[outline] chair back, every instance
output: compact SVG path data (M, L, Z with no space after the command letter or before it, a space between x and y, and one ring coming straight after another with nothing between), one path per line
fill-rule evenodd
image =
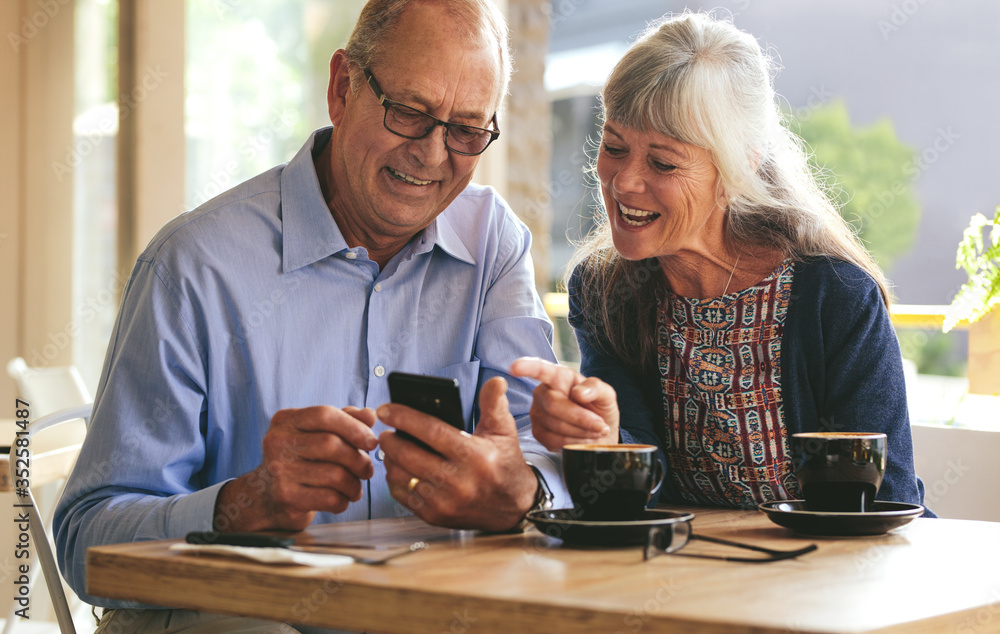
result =
M15 357L7 365L8 375L15 381L21 398L31 404L32 416L39 417L68 408L92 402L93 399L76 366L29 367L23 358Z
M50 540L51 522L42 517L32 491L32 483L38 484L67 476L80 450L79 443L40 452L31 452L31 478L25 486L20 486L24 479L18 477L18 445L16 441L11 448L9 467L11 484L16 492L18 509L27 509L31 541L52 602L60 630L64 634L75 634L75 628L60 574L54 558L52 544ZM30 422L22 429L18 429L14 438L27 438L27 448L32 447L32 440L39 432L82 419L88 426L92 410L92 402L54 412Z

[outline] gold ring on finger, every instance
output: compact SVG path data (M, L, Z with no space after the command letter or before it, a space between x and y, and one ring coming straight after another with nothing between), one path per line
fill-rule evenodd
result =
M413 492L420 482L419 478L415 477L411 477L407 485L407 489L408 493L413 493Z

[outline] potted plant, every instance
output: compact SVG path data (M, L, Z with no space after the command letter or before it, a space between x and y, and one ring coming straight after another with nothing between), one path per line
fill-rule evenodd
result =
M959 246L956 259L956 268L964 268L970 279L957 293L946 314L943 330L947 332L961 321L976 322L989 313L995 305L1000 304L1000 205L998 205L995 216L991 222L981 213L972 217L970 225L965 231ZM990 248L984 248L983 228L989 228Z
M965 269L970 279L960 290L946 312L944 331L949 331L961 322L969 322L969 390L963 402L977 404L969 410L980 412L961 427L914 424L912 428L915 467L925 486L925 503L942 517L1000 521L1000 506L991 490L1000 477L1000 463L995 459L1000 451L1000 408L990 401L1000 401L995 395L1000 394L1000 307L1000 237L1000 205L992 222L980 213L973 217L959 245L955 267ZM989 247L985 243L983 233L988 233Z
M959 291L946 312L943 330L947 332L963 321L970 323L969 348L969 394L1000 395L1000 309L995 309L1000 303L1000 205L992 221L981 214L976 214L965 231L957 252L956 268L964 268L970 279ZM989 246L985 244L983 233L988 228Z

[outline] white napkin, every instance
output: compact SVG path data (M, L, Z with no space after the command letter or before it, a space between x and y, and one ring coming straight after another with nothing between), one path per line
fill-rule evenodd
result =
M170 550L196 554L204 554L239 557L269 564L296 564L315 567L336 567L354 563L354 559L345 555L301 552L285 548L270 548L250 547L216 544L202 544L176 543L169 546Z

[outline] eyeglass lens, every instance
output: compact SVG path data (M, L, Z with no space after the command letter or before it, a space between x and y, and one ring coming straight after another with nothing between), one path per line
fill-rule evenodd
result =
M420 138L427 135L440 122L431 116L401 104L387 104L384 123L387 128L395 134L410 138ZM493 136L490 131L473 127L447 123L445 143L448 148L462 154L478 154L485 150L492 140Z

